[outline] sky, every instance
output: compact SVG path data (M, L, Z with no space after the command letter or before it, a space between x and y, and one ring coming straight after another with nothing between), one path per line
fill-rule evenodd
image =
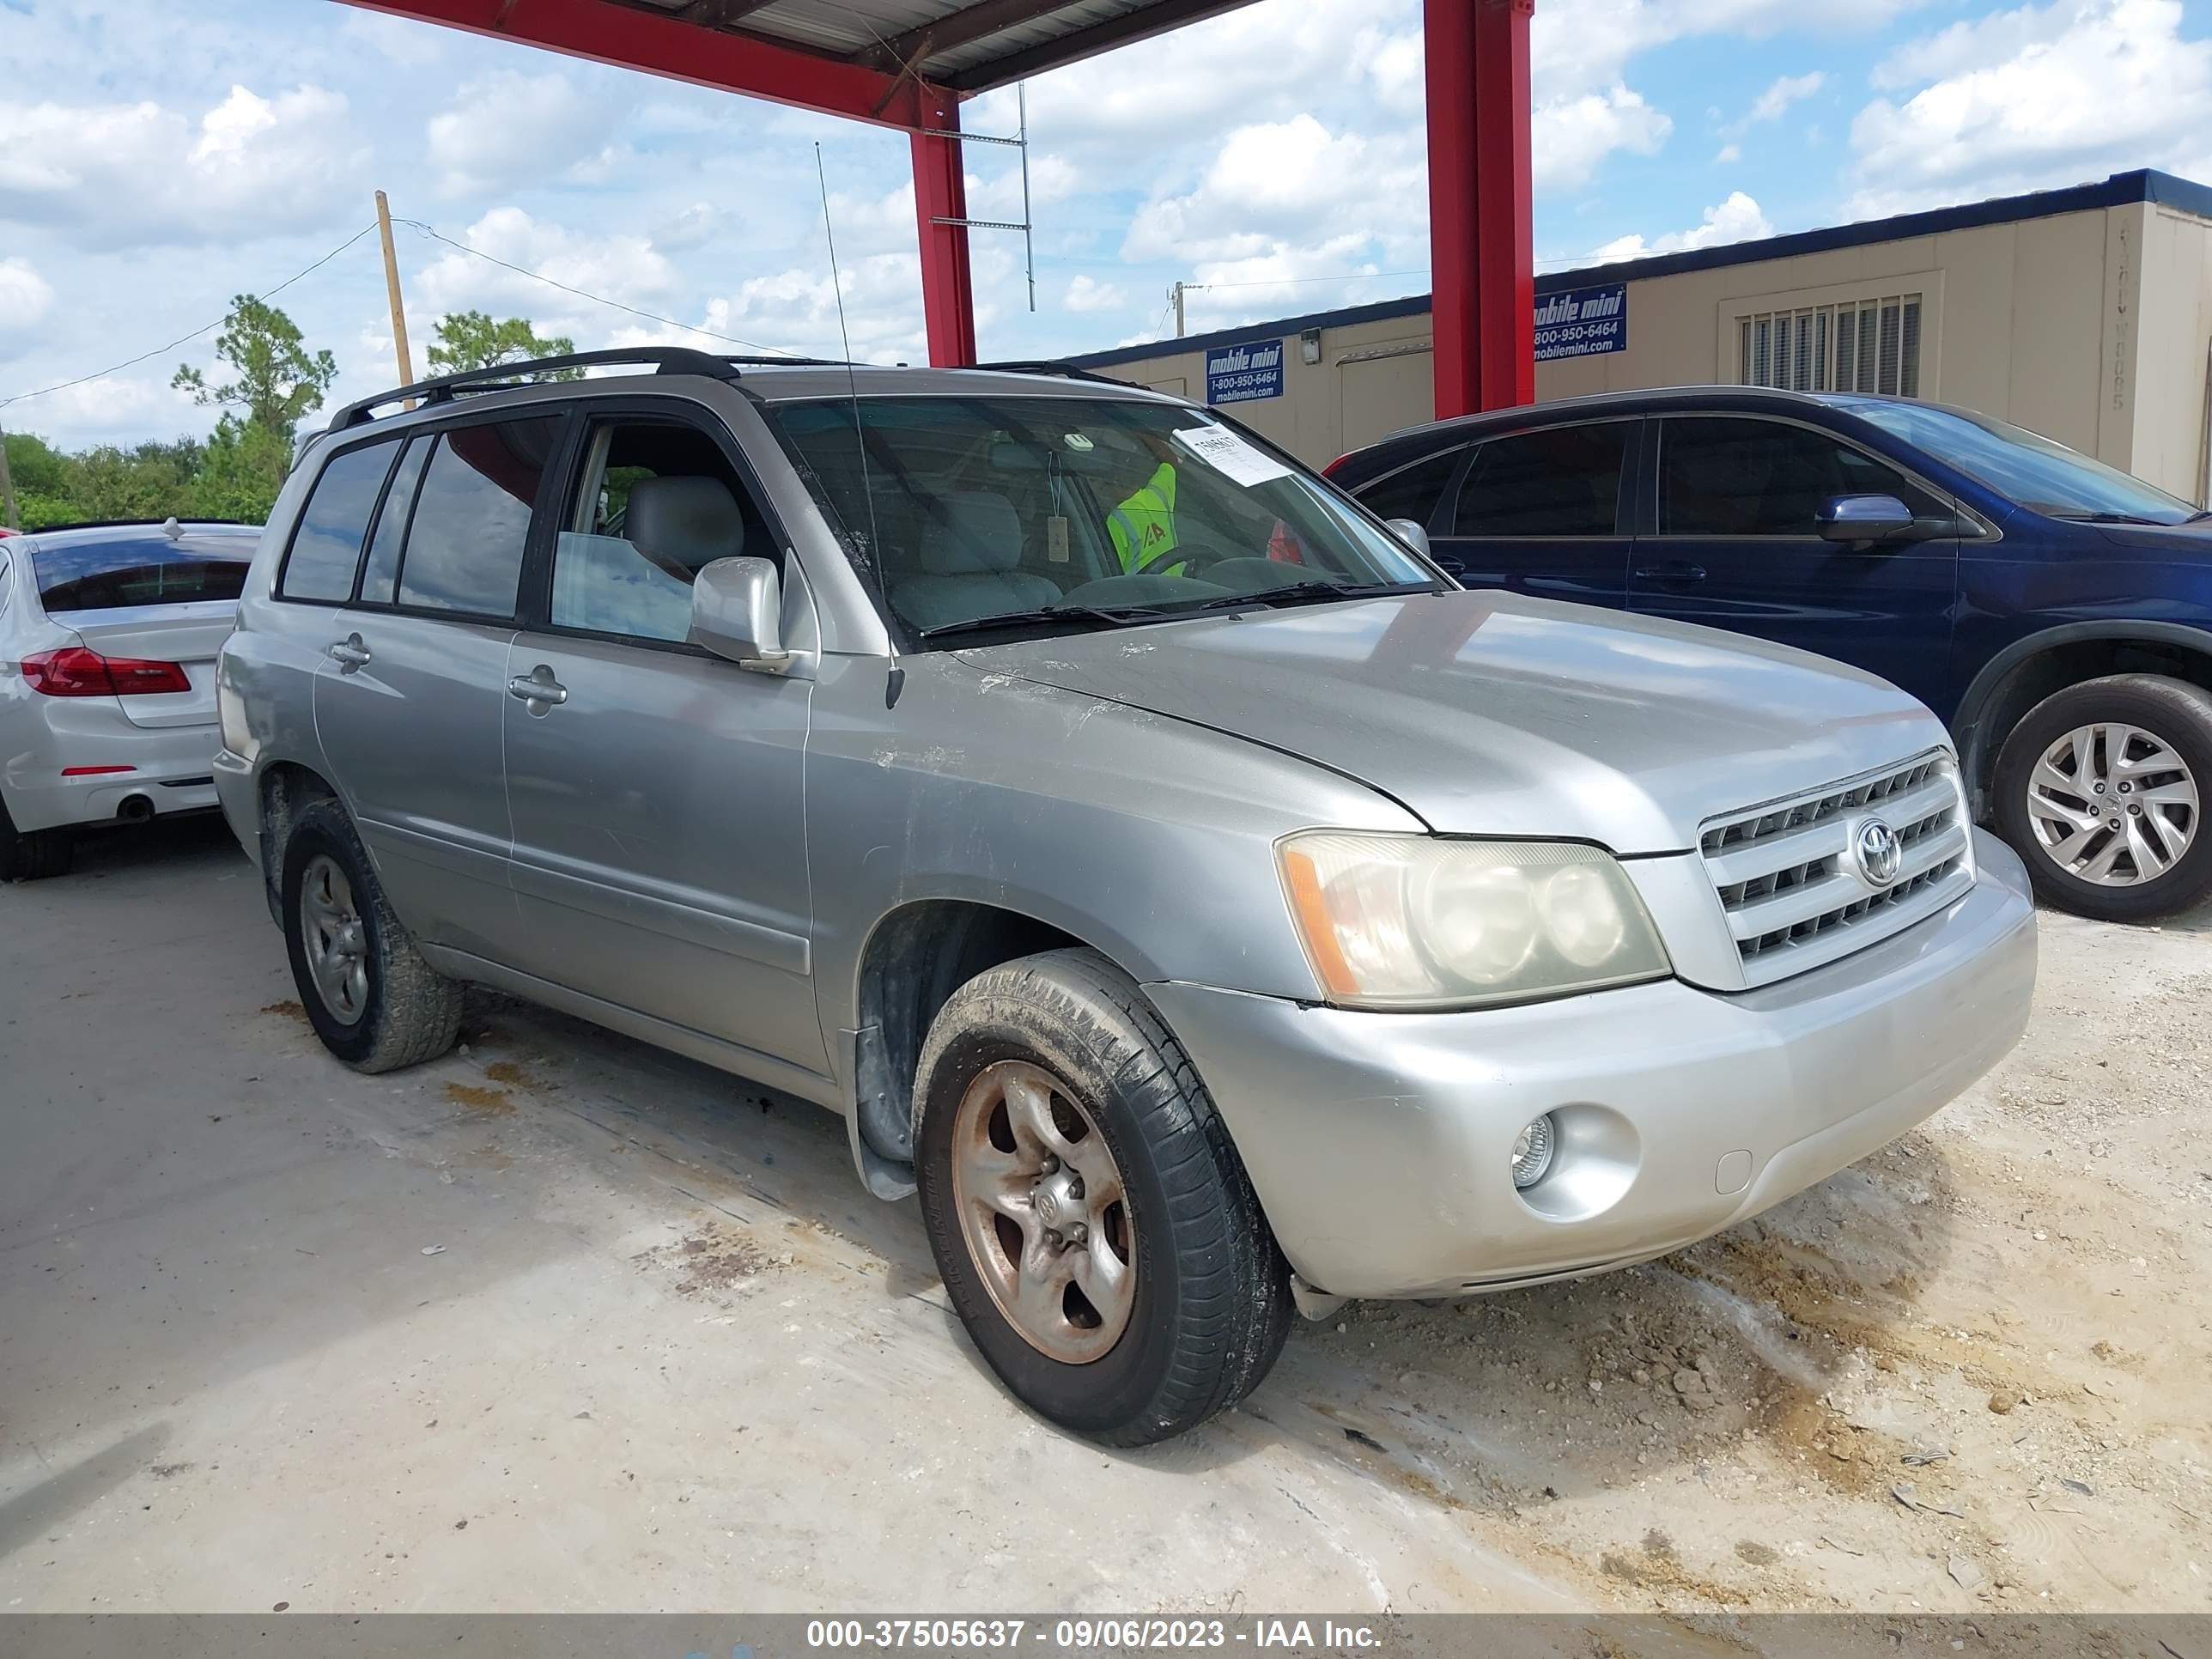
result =
M0 0L0 423L72 447L206 431L214 416L168 386L179 362L212 367L213 331L129 368L112 367L219 320L234 293L271 293L340 366L336 399L385 389L397 380L373 216L375 189L390 192L416 366L438 316L465 308L523 317L586 348L664 343L844 356L815 166L819 144L854 357L925 362L908 144L901 135L363 12L331 0ZM1536 252L1540 270L1744 240L2156 167L2212 183L2212 0L2064 0L2012 9L1954 0L1537 0L1532 37ZM1018 234L975 232L975 294L985 358L1052 356L1151 340L1168 333L1167 289L1182 279L1192 332L1426 291L1427 226L1419 0L1263 0L1237 12L1036 78L1027 88L1036 306L1031 312ZM1015 151L969 145L970 214L1020 217ZM969 131L1011 135L1018 117L1011 89L967 105Z

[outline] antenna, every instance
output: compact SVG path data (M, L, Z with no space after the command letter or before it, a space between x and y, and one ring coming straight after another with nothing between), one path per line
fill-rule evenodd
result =
M831 277L840 325L841 343L847 368L862 489L869 516L869 560L878 565L877 574L880 583L880 540L866 441L862 427L863 415L857 389L857 375L852 357L834 238L831 211L821 145L817 140L815 144L818 182L822 198ZM898 662L896 639L890 626L886 627L891 664L886 685L886 708L894 707L902 689L905 672Z

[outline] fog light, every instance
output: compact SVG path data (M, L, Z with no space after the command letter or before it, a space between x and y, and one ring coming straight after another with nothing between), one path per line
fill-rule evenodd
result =
M1555 1143L1555 1132L1553 1116L1547 1114L1528 1123L1519 1133L1513 1146L1511 1158L1512 1178L1516 1189L1528 1189L1542 1179L1552 1164Z

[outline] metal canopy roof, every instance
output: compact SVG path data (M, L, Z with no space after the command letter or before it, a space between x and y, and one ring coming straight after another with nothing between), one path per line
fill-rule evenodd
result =
M923 81L963 94L988 90L1198 20L1238 9L1252 0L604 0L604 3L659 15L697 27L792 48L815 57Z

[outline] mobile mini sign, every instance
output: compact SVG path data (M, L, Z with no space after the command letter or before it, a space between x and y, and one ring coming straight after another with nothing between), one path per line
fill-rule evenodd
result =
M1276 339L1209 349L1206 356L1206 404L1215 405L1280 397L1284 391L1284 341Z
M1534 318L1534 357L1538 362L1625 351L1627 348L1626 283L1621 283L1538 295Z

